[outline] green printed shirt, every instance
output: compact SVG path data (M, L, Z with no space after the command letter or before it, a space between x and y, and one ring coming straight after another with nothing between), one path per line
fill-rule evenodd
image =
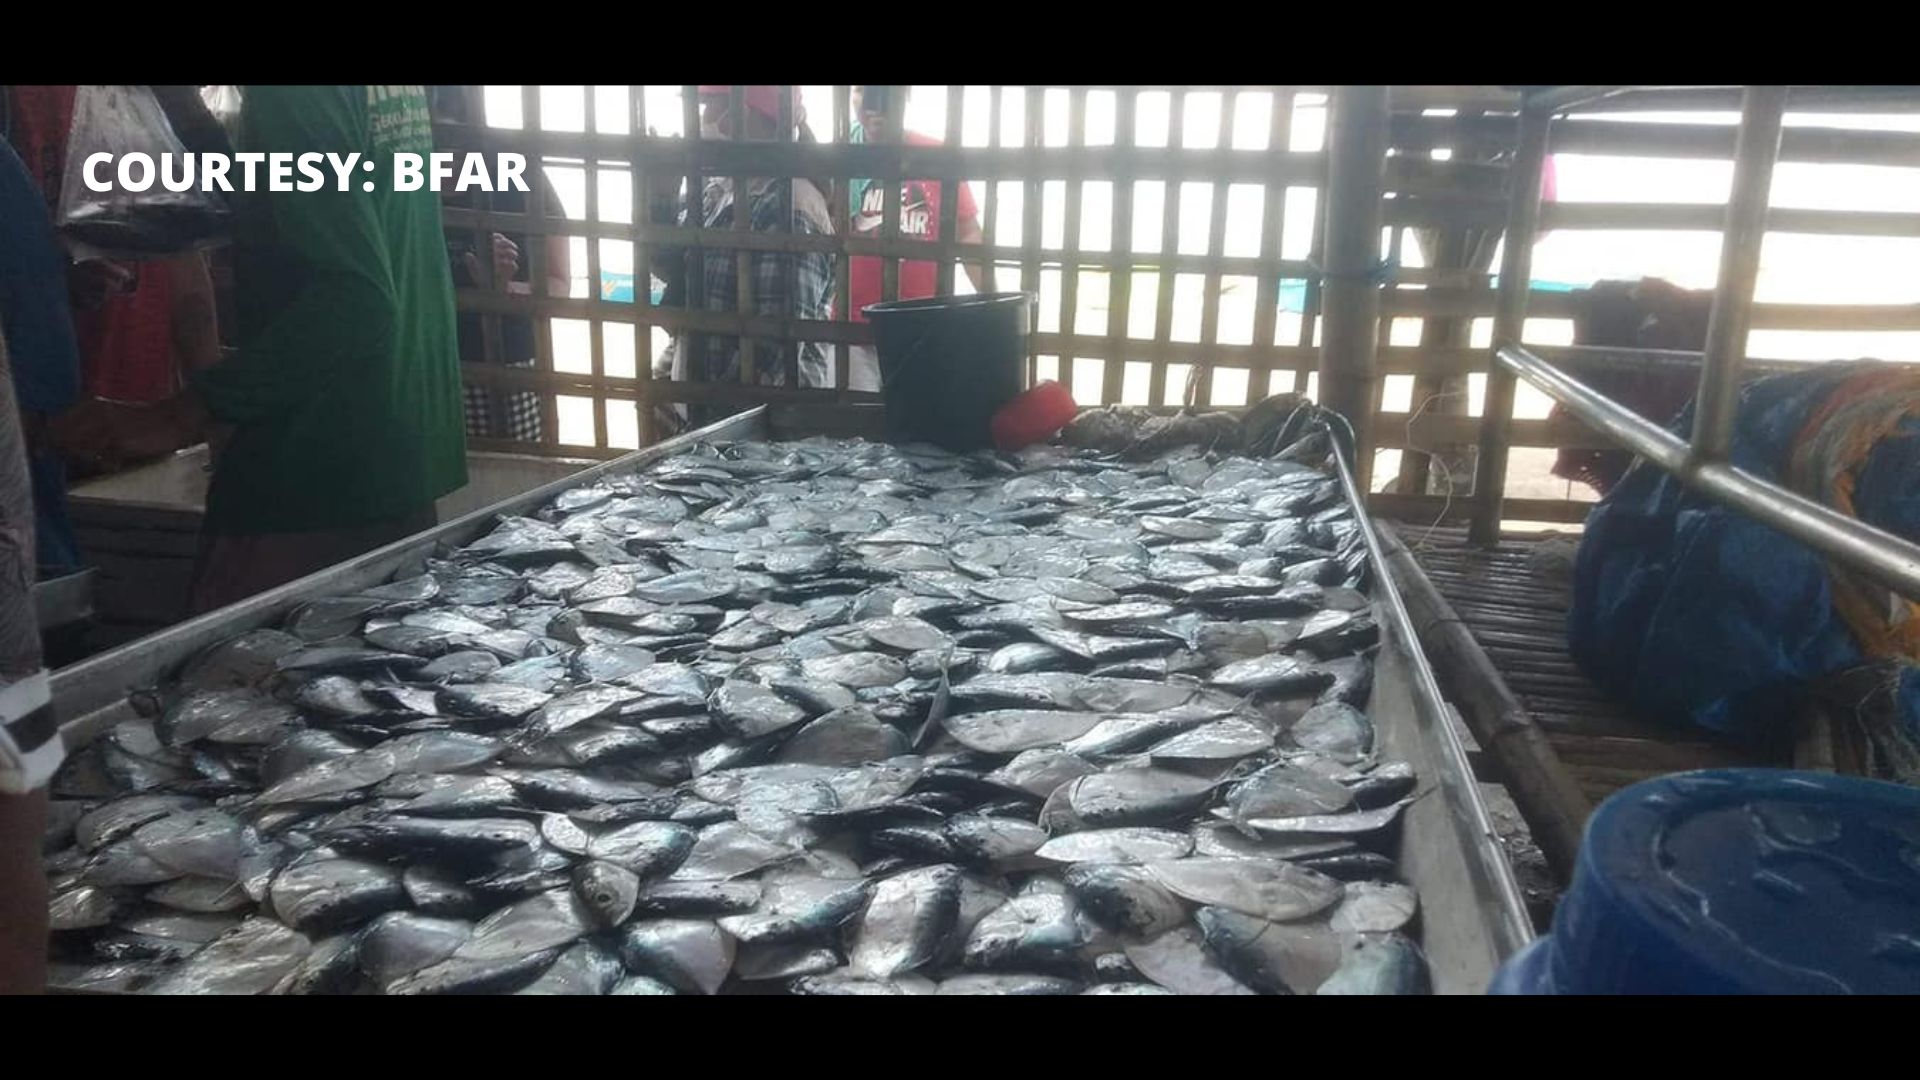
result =
M339 192L331 171L321 190L236 194L235 267L238 353L192 379L215 418L238 426L219 462L208 498L207 526L222 533L257 534L357 528L417 513L467 481L453 294L436 193L394 191L393 154L431 152L431 128L424 86L246 86L238 139L240 151L361 154L349 192Z

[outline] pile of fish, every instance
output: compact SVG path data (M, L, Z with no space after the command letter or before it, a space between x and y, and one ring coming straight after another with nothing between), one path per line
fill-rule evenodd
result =
M1367 547L1336 478L1293 453L1257 461L1184 448L1138 464L1052 446L1012 456L816 439L783 443L700 444L636 473L601 477L388 584L299 606L280 627L243 633L191 659L166 685L134 694L132 716L74 755L57 780L46 854L58 986L153 993L898 994L1395 994L1428 992L1414 891L1395 874L1395 824L1417 788L1411 769L1379 758L1366 707L1378 630L1369 604Z

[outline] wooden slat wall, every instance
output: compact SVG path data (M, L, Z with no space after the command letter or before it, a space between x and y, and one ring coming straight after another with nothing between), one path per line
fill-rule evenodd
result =
M1128 358L1148 363L1156 402L1181 397L1185 386L1166 387L1169 364L1194 372L1200 402L1209 402L1214 366L1310 370L1312 348L1274 341L1280 278L1311 278L1307 260L1278 260L1286 190L1317 185L1325 164L1320 153L1290 153L1285 144L1295 105L1295 88L988 87L983 96L948 86L944 147L906 147L896 138L849 146L848 87L836 87L829 145L700 139L695 87L680 86L683 137L654 137L645 122L645 88L628 88L636 116L632 125L598 122L595 87L515 87L525 124L519 129L439 123L438 140L448 148L523 153L551 169L583 162L590 192L584 219L547 221L538 202L524 214L448 209L449 228L542 236L552 231L585 238L588 296L548 296L542 246L530 240L525 256L536 272L531 296L462 289L459 306L487 317L533 316L539 329L538 367L531 371L470 364L469 383L544 394L545 452L608 451L607 403L634 401L643 439L653 438L653 407L667 403L854 402L875 400L872 394L850 392L845 346L870 344L872 333L837 302L830 322L752 314L750 260L755 251L827 251L836 255L837 297L846 295L848 254L880 256L887 295L894 293L902 256L933 257L948 288L961 255L978 261L992 289L997 268L1059 310L1058 329L1034 334L1031 355L1057 358L1053 373L1085 403L1120 400ZM697 179L713 176L829 176L842 185L853 177L935 176L947 184L985 181L981 206L984 244L962 246L953 239L957 200L942 200L942 243L932 244L900 238L898 185L892 182L879 237L806 237L787 234L698 228ZM652 329L690 336L739 335L793 345L802 339L828 343L834 356L834 387L718 387L651 380ZM684 309L652 306L646 268L652 252L669 245L733 253L740 290L737 311L708 311L697 290ZM1265 199L1260 255L1224 256L1229 184L1256 184ZM1229 275L1260 280L1254 343L1218 347L1221 280ZM636 294L632 304L601 299L598 286L603 240L633 244ZM1274 142L1262 150L1235 150L1231 131L1236 103L1255 94L1272 98ZM1083 251L1082 214L1087 183L1103 182L1112 188L1113 234L1108 251ZM588 373L554 370L552 319L582 320L589 326ZM1159 252L1131 251L1137 184L1162 186ZM1179 251L1182 185L1212 193L1205 251ZM1190 94L1216 94L1220 120L1209 150L1188 151L1181 136ZM1183 274L1204 279L1200 340L1179 340L1173 331L1174 298ZM560 443L554 401L561 395L593 402L592 446ZM543 94L586 94L586 130L552 131L540 128ZM631 177L635 209L631 220L607 221L596 204L601 169ZM648 212L666 177L688 177L689 226L654 224ZM638 369L631 379L606 374L607 323L634 328ZM1112 95L1115 123L1111 145L1087 143L1088 97L1095 92ZM1131 295L1136 268L1156 284L1147 336L1130 337ZM1136 145L1140 94L1157 93L1167 104L1165 136ZM1080 302L1091 280L1106 275L1110 309L1105 327L1088 326ZM989 111L989 146L961 146L970 102ZM1017 192L1019 238L1009 245L996 235ZM1100 361L1101 377L1090 385L1073 386L1076 360ZM1046 130L1049 94L1067 105L1065 132ZM732 105L741 106L745 87L729 87ZM1048 205L1050 183L1066 197Z
M437 123L440 145L585 164L587 219L547 222L539 199L522 215L448 209L450 229L586 237L589 290L586 298L547 296L542 244L528 243L532 296L462 289L460 308L481 313L490 339L500 315L536 316L537 370L470 365L472 383L543 392L547 453L609 452L608 402L634 402L642 441L654 439L653 408L672 401L728 405L874 402L876 394L850 391L847 346L870 344L871 330L847 312L848 255L880 256L887 295L894 295L902 257L933 259L942 289L952 288L961 258L983 270L988 284L1047 291L1042 309L1059 311L1057 327L1033 333L1028 365L1045 356L1083 405L1122 401L1130 362L1145 364L1146 401L1235 407L1264 396L1274 373L1290 371L1297 391L1315 367L1325 149L1292 150L1303 116L1325 107L1324 87L921 87L945 100L944 146L904 146L904 96L895 87L893 138L851 146L848 86L832 87L832 115L810 120L823 142L702 140L693 86L679 87L684 138L649 134L642 87L632 87L633 123L594 123L594 88L516 87L526 125L521 130ZM1501 165L1432 159L1432 150L1512 145L1511 100L1488 88L1396 87L1385 219L1397 257L1407 230L1498 230L1504 218ZM698 229L700 176L831 177L842 205L852 177L924 177L977 184L984 243L964 246L955 240L957 199L944 198L937 244L901 238L898 183L891 183L878 238ZM1463 330L1492 315L1495 295L1486 272L1401 267L1382 296L1381 374L1419 377L1423 395L1447 379L1487 369L1486 350L1468 347ZM652 380L652 329L693 336L742 334L782 346L787 386L717 386ZM1730 158L1734 133L1728 125L1572 120L1558 122L1552 143L1557 152L1672 158ZM829 251L835 256L836 303L830 321L752 314L750 258L760 251ZM652 306L646 257L665 245L732 252L743 287L736 312L707 311L696 289L688 309ZM1920 167L1920 133L1789 127L1781 154L1788 161ZM1600 202L1552 205L1543 219L1552 230L1719 230L1719 206ZM1920 305L1765 304L1755 306L1756 329L1920 330ZM1781 209L1770 215L1774 231L1844 236L1920 237L1920 213ZM1394 413L1374 425L1380 448L1471 444L1477 423L1462 415ZM633 244L636 294L630 305L599 298L601 241ZM1256 281L1251 344L1223 344L1222 298L1227 278ZM555 371L551 319L585 319L591 330L588 374ZM1317 208L1309 258L1283 259L1288 191L1311 193ZM1514 446L1601 445L1580 424L1516 421ZM586 397L593 404L592 446L561 444L554 405L558 395ZM539 130L543 93L586 93L586 131ZM1082 225L1090 183L1111 188L1109 251L1087 250ZM604 221L596 194L601 169L632 176L632 221ZM1228 233L1227 207L1233 185L1249 185L1263 206L1258 241ZM798 342L823 342L832 357L833 387L796 388ZM653 224L647 210L679 177L688 178L693 227ZM605 365L609 322L636 336L636 377L609 377ZM1235 146L1235 111L1264 99L1272 108L1263 148ZM1212 198L1202 239L1190 228L1182 252L1181 201L1188 190ZM1173 326L1181 280L1199 285L1199 332ZM1389 346L1395 320L1447 322L1448 333L1418 335L1419 346ZM1566 294L1534 293L1530 318L1569 319L1575 301ZM1292 323L1280 316L1281 280L1306 281L1306 312ZM1081 298L1103 273L1109 302L1105 327L1082 316ZM1089 140L1089 99L1112 100L1112 139ZM963 146L969 109L987 112L987 146ZM1245 370L1246 397L1217 395L1219 371ZM1160 221L1140 221L1142 190L1161 187ZM1165 105L1167 124L1141 140L1140 119ZM1526 508L1551 520L1578 517L1577 504L1558 510L1529 502ZM1055 109L1065 103L1065 130L1046 131L1050 91ZM1134 232L1158 233L1158 251L1132 251ZM1217 100L1216 130L1190 130ZM1099 362L1098 378L1076 378L1076 360ZM1440 505L1438 497L1407 495L1400 506ZM1421 109L1453 106L1458 116L1421 116ZM1050 183L1065 195L1049 208L1044 199ZM1190 376L1169 386L1170 368ZM1016 242L999 225L1017 222Z

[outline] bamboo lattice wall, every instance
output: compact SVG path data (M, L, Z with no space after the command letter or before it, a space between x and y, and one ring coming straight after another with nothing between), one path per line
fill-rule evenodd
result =
M1240 406L1271 391L1308 388L1316 363L1325 87L943 87L945 121L944 146L849 145L848 86L831 87L832 117L810 117L821 143L700 139L695 87L681 87L678 120L691 137L651 135L645 87L518 87L522 127L435 124L440 148L515 152L586 176L585 216L550 221L536 198L525 216L448 208L448 229L585 238L588 288L597 292L608 245L632 245L633 302L548 294L543 244L528 244L533 295L461 289L462 310L537 317L535 369L467 364L469 383L543 394L545 453L612 455L615 410L637 408L637 442L653 441L652 407L664 403L868 403L878 396L848 389L847 346L871 342L871 331L837 302L832 320L769 317L733 313L655 306L647 281L648 253L664 245L733 253L743 276L749 251L827 251L836 255L837 296L847 295L847 255L881 256L891 297L902 256L937 260L941 291L950 291L962 259L983 269L991 287L1041 294L1028 375L1062 381L1083 405L1114 402ZM1382 253L1391 268L1417 243L1428 266L1392 268L1381 299L1379 374L1413 377L1412 405L1373 424L1378 449L1461 447L1476 441L1480 422L1465 410L1423 409L1447 384L1489 366L1482 340L1495 306L1489 271L1507 200L1501 156L1514 145L1513 96L1488 87L1395 87ZM830 177L841 203L849 178L875 178L889 193L880 237L821 237L650 224L647 209L692 177ZM786 386L659 381L652 377L655 332L741 335L784 347ZM1561 119L1551 145L1555 153L1731 160L1734 132L1727 124ZM1920 168L1920 133L1790 126L1780 160ZM1544 229L1719 231L1721 207L1708 204L1583 202L1545 206ZM939 242L901 238L898 177L976 185L984 243L956 242L953 198L944 198ZM1920 330L1920 305L1828 305L1756 304L1755 329ZM1848 237L1920 237L1920 212L1774 209L1771 230ZM1405 454L1398 495L1375 496L1382 511L1418 520L1465 515L1465 495L1427 495L1425 455ZM1602 446L1604 442L1576 422L1512 420L1514 447ZM553 319L583 321L589 337L586 370L555 368ZM796 342L822 342L835 362L832 388L798 387ZM1509 519L1580 520L1586 505L1555 499L1508 499ZM593 441L562 444L555 403L563 397L591 402ZM581 95L585 130L542 130L544 96ZM1718 91L1619 102L1619 108L1725 109ZM1529 320L1571 319L1574 296L1535 290ZM1252 289L1250 326L1223 322L1223 294ZM1258 207L1257 237L1229 230L1229 202ZM1105 202L1107 243L1089 242L1089 207ZM1178 326L1176 297L1198 294L1199 318ZM1897 108L1885 94L1865 104L1838 94L1829 108ZM966 145L962 135L986 111L987 145ZM610 184L628 192L624 216L602 206ZM1305 289L1299 312L1282 309L1283 283ZM633 374L608 374L609 353L634 356ZM1090 97L1114 122L1089 130ZM1108 293L1101 326L1089 289ZM625 117L608 115L614 89Z

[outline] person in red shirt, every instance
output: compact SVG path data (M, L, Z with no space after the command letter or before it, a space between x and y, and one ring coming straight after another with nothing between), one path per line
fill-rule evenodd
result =
M902 181L898 231L903 239L938 241L946 185L931 180L913 179ZM870 143L887 142L890 115L905 116L904 96L897 110L889 109L889 86L854 86L851 92L851 108L860 121L852 141ZM867 321L863 308L883 300L883 265L880 257L858 255L850 259L848 309L853 321ZM865 179L851 182L850 235L867 238L881 237L887 189ZM897 300L919 299L936 296L938 271L934 260L907 260L899 264ZM850 389L876 391L880 389L879 366L872 345L850 346ZM956 238L961 243L982 243L983 235L974 198L966 182L957 185ZM980 265L965 261L961 265L975 292L987 292ZM908 130L903 132L903 142L913 146L939 146L942 140Z
M81 354L85 395L147 405L170 397L179 389L185 372L212 365L220 358L213 289L206 258L197 252L169 259L128 263L94 260L69 265L69 284L75 333ZM77 86L12 85L4 87L6 98L0 116L5 135L35 177L53 213L57 213Z

